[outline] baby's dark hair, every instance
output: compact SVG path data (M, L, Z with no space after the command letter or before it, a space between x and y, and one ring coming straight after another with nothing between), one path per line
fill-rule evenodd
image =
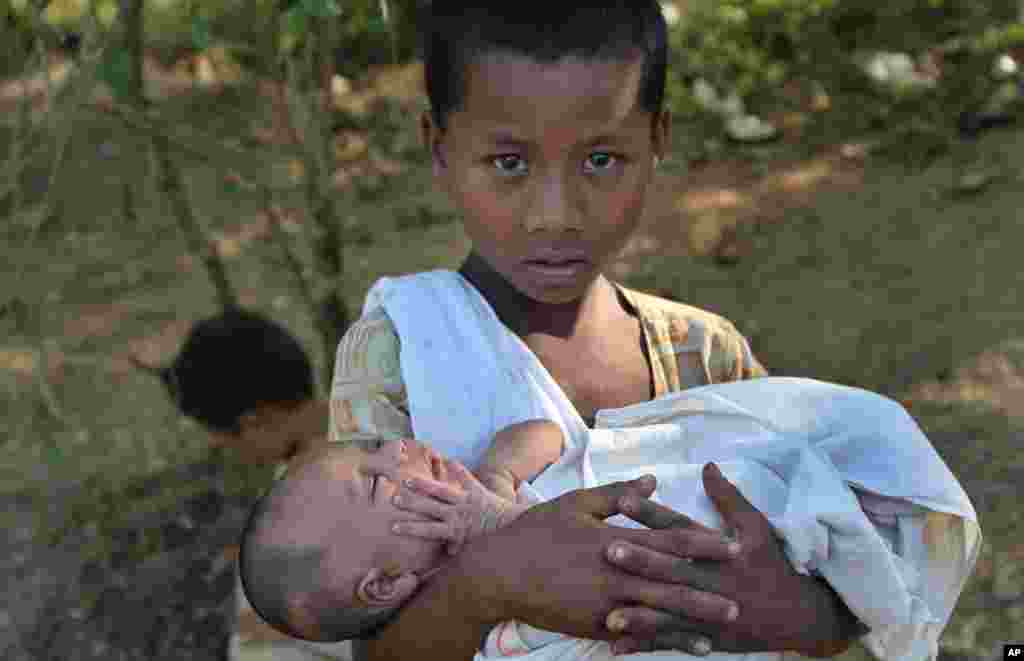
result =
M293 637L318 642L336 642L345 640L370 638L397 615L399 608L373 609L345 603L346 599L326 591L323 587L333 584L326 572L333 570L322 562L327 550L323 542L298 543L284 530L289 520L297 517L314 515L308 509L310 500L320 499L323 495L316 492L319 480L329 479L320 468L321 462L315 459L289 470L253 508L241 536L238 570L244 592L251 605L263 620L281 632ZM288 602L296 594L305 597L305 616L312 619L302 624L296 623Z
M586 59L622 59L640 51L644 61L638 101L642 109L655 115L660 112L664 98L668 53L666 24L657 0L586 0L540 3L493 0L470 2L463 0L433 0L427 14L423 39L426 89L435 125L445 131L449 113L462 107L465 97L468 66L477 58L492 53L507 53L523 55L542 63L553 63L569 55Z
M299 403L312 399L314 392L313 369L309 358L302 346L284 327L257 313L237 308L229 308L220 314L197 322L192 328L180 352L170 366L159 371L173 401L182 412L216 431L239 433L239 417L262 404L280 404Z

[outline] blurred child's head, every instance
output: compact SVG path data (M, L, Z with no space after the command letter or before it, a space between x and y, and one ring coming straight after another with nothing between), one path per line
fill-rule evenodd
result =
M283 439L278 437L302 433L291 420L314 395L314 382L311 362L301 345L284 327L256 313L235 308L231 308L215 316L199 321L192 327L180 352L169 367L160 370L160 375L177 407L184 413L205 425L216 443L237 446L250 460L278 460L276 447L298 443L301 439ZM326 432L326 418L321 425Z
M387 441L376 450L368 451L356 445L328 446L291 465L289 471L255 507L243 535L239 569L247 598L264 620L284 633L307 640L333 641L370 636L408 600L446 557L442 542L401 536L391 532L391 525L398 520L427 520L419 515L400 510L391 502L401 479L414 476L425 477L459 486L454 480L448 482L445 460L428 448L412 440Z
M458 207L475 252L519 291L540 302L557 303L579 299L609 261L616 257L635 229L641 215L655 160L663 156L668 142L669 118L663 107L667 57L666 26L657 0L614 0L561 3L434 0L428 17L425 40L425 78L431 109L422 116L423 137L430 150L436 178ZM547 262L563 261L570 252L584 264L569 276L547 275L524 264L548 257Z

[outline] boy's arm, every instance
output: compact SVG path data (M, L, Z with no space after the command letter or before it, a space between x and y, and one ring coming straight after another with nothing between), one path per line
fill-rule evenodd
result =
M621 512L621 502L649 497L655 484L635 480L572 492L533 507L511 525L470 541L460 554L450 559L373 639L358 644L359 658L375 661L416 658L472 659L490 628L501 621L513 619L575 637L608 640L618 637L605 627L605 615L618 604L635 601L642 594L651 590L651 582L613 569L605 560L608 544L619 538L638 544L653 532L606 525L603 519ZM675 585L664 588L705 620L724 622L730 602L714 595L696 592L679 595ZM725 544L715 536L687 550L692 557L725 559Z
M341 444L352 442L371 447L383 440L413 437L407 394L399 363L400 343L393 326L383 310L376 310L356 321L341 340L336 355L336 370L331 388L328 442Z
M721 319L721 326L717 333L708 334L710 345L706 367L711 383L752 379L770 375L768 371L752 352L749 342L745 336L737 330L731 322Z

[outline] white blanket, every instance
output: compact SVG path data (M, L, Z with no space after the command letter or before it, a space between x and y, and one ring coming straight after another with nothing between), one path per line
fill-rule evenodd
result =
M477 291L456 272L437 271L378 281L367 297L366 309L382 304L400 334L402 367L415 435L474 468L496 431L518 421L543 417L558 422L567 439L563 458L524 489L522 495L535 500L553 498L571 489L653 473L660 479L655 498L714 527L720 523L700 484L700 467L708 461L722 462L723 471L769 520L785 542L787 555L797 571L821 573L872 632L861 641L880 659L927 659L936 657L938 637L975 562L981 541L976 515L965 493L909 415L895 402L865 391L804 379L768 378L696 388L626 408L598 412L595 429L589 430L552 377L525 344L505 327ZM492 658L505 654L536 659L608 659L607 643L574 639L513 622L496 627L478 658ZM950 514L937 543L925 544L925 530L929 511ZM789 655L765 653L729 656L775 660ZM683 658L683 652L661 652L643 657ZM620 516L611 523L636 525Z

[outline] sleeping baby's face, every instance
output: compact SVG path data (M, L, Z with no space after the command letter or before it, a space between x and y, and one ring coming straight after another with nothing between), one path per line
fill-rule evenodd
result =
M386 442L376 450L368 451L353 445L331 455L324 466L338 486L337 497L331 501L337 534L330 547L339 554L339 560L350 567L350 575L361 578L374 568L388 575L411 572L422 578L438 566L444 556L442 542L395 535L390 528L396 521L427 518L398 508L392 501L403 480L415 476L447 483L447 461L426 445L407 439ZM354 592L358 600L367 605L375 605L373 591L360 590L358 584Z
M294 463L285 479L275 487L279 494L259 545L284 549L299 560L291 568L278 570L288 575L291 628L316 641L334 617L389 611L405 602L449 555L445 553L443 542L393 534L392 526L396 521L429 520L423 516L400 509L392 502L403 480L414 477L426 478L460 488L450 474L450 463L428 447L410 439L386 442L375 450L366 450L354 444L346 447L329 447ZM293 576L307 576L305 589L298 586ZM302 569L302 556L309 559L308 569Z

